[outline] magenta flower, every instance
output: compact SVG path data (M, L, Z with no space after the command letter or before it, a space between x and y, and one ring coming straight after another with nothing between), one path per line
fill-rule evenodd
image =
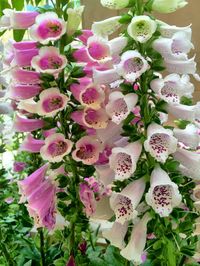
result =
M18 83L21 84L37 84L41 83L40 78L40 74L34 71L30 71L22 69L16 67L12 69L11 74L13 81L15 81L18 85Z
M83 204L85 208L85 212L88 217L92 215L95 211L96 207L96 203L93 190L86 184L81 182L79 192L80 199Z
M19 172L23 171L26 166L26 163L22 162L16 162L18 161L14 162L13 167L13 171L15 172Z
M9 88L9 97L12 99L18 100L22 100L29 99L39 94L41 90L41 86L36 84L31 85L27 84L19 84L11 83L10 87Z
M60 54L58 48L51 46L45 46L41 48L40 47L39 53L40 54L34 57L33 58L31 62L32 67L38 72L46 73L51 74L57 74L62 71L62 70L67 64L67 60L65 56Z
M93 165L98 160L100 151L101 151L101 145L97 140L95 137L89 136L84 136L86 137L82 137L76 144L76 150L73 151L72 156L74 160L78 161L82 161L84 164L89 165Z
M65 34L66 30L66 22L58 17L56 13L52 12L47 12L42 14L41 14L36 17L35 23L30 29L30 36L35 40L43 44L48 44L49 41L55 41L61 38L62 35Z
M45 143L45 141L44 140L34 139L32 135L30 134L28 134L26 138L24 140L20 146L20 150L23 151L25 151L33 153L39 153L41 148Z
M40 129L44 126L44 121L40 119L28 119L24 117L22 117L18 115L16 115L14 123L13 128L15 132L31 132Z
M67 266L76 266L74 257L72 256L74 255L71 255L66 265Z
M59 162L63 160L63 157L70 153L72 148L73 144L70 140L67 139L66 140L64 135L60 133L56 133L49 136L45 139L45 144L40 150L41 155L44 160L48 160L50 162Z

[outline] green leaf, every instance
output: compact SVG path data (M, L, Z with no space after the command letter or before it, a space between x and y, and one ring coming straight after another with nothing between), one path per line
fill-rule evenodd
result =
M19 0L21 1L17 0L11 0L12 6L12 8L18 10L19 11L23 9L24 7L24 0Z
M124 14L124 16L123 14L119 20L120 23L123 24L127 24L131 22L132 18L132 16L128 14Z
M11 8L11 7L7 0L1 0L0 3L0 16L4 15L3 14L3 10L7 8Z
M176 263L176 256L175 251L176 249L173 242L171 240L167 239L166 240L166 247L165 245L166 252L166 256L167 266L174 266L178 265Z

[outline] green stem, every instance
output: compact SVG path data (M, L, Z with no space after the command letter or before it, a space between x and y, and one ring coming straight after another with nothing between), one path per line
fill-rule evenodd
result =
M45 255L45 249L44 245L45 247L44 240L44 235L43 230L44 229L40 228L38 230L40 238L40 248L41 260L42 266L46 266Z
M143 7L144 3L143 5L143 0L136 0L136 11L137 15L143 15L144 11Z

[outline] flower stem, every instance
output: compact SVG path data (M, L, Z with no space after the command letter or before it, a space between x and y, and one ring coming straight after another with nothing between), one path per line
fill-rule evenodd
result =
M40 238L40 248L41 260L42 266L46 266L45 255L44 240L44 235L43 230L44 229L40 228L38 230Z

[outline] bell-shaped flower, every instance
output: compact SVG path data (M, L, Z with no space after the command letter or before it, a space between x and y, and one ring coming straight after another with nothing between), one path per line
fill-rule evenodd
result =
M38 12L32 11L17 11L10 9L4 9L3 12L4 15L0 18L0 32L9 29L26 29L34 24L35 20L35 19L38 15Z
M13 82L14 80L16 84L30 84L32 85L41 83L40 76L40 74L34 71L29 71L24 69L18 68L16 67L11 70L11 75Z
M9 87L8 96L9 97L12 99L17 100L22 100L29 99L39 94L41 90L42 89L40 85L36 84L31 85L27 84L19 84L11 83Z
M43 44L48 44L50 40L51 41L55 41L61 38L62 35L65 34L66 30L66 22L62 19L58 18L57 14L53 12L47 12L41 14L36 17L35 23L29 30L30 35L32 39L39 42Z
M129 0L101 0L101 5L110 9L119 10L124 8L128 6L129 4Z
M178 104L168 104L167 109L168 113L176 117L177 118L189 121L194 121L195 119L195 111L196 107L194 106L195 105L191 106L180 104L176 103Z
M38 72L52 74L57 74L62 71L62 70L67 64L67 60L65 56L60 54L58 48L51 46L45 46L41 48L40 47L39 53L40 54L34 57L33 58L31 62L32 67Z
M95 165L95 169L99 180L103 183L104 186L107 186L113 183L115 174L114 175L114 171L110 168L109 164L105 164L103 165Z
M34 139L32 135L30 134L28 134L20 146L20 151L25 151L33 153L39 153L41 148L45 143L45 141L44 140Z
M183 32L178 32L174 34L172 38L165 38L161 37L154 41L153 44L153 48L157 51L165 58L168 60L187 60L187 55L190 51L190 50L194 48L193 44L192 44L190 39L187 39L187 34Z
M128 245L123 249L121 250L120 254L125 258L130 261L134 261L132 262L136 265L141 265L143 261L142 257L146 243L147 231L147 225L148 223L151 219L151 217L149 213L146 213L134 226L132 231Z
M105 99L105 94L103 86L99 86L92 83L91 81L85 85L81 80L79 84L72 84L70 87L70 89L73 95L83 106L92 108L93 109L99 109L104 101Z
M153 208L155 212L159 214L161 218L162 217L167 217L173 210L173 208L179 206L181 202L182 198L181 194L179 193L178 186L173 182L171 180L168 174L157 165L151 174L150 184L150 188L147 194L146 195L146 200L147 204Z
M123 147L116 147L112 149L112 153L109 158L109 161L110 167L115 173L115 180L119 180L122 181L129 178L135 172L137 164L137 162L140 156L142 150L142 146L140 142L136 141L137 142L129 143L127 146Z
M196 181L200 181L200 171L197 167L196 169L194 168L190 168L192 167L187 168L186 166L180 165L179 164L178 170L183 174L181 175L186 176Z
M136 16L132 19L130 24L129 24L127 29L128 33L134 40L138 42L143 43L147 42L152 36L155 32L157 28L157 24L155 20L152 20L149 16L143 15L139 16Z
M110 241L110 243L111 245L116 247L120 249L123 249L125 247L125 243L124 239L128 229L128 222L126 222L123 224L122 224L118 222L114 222L111 229L105 230L102 233L103 237Z
M159 25L159 30L160 32L162 37L167 38L171 38L173 37L175 33L180 32L184 32L188 38L186 39L191 41L192 36L191 23L189 26L183 27L178 27L174 25L168 25L168 24L161 21L157 21Z
M179 140L178 141L183 143L185 145L191 148L191 149L195 149L199 146L200 140L199 130L196 126L192 124L188 124L185 129L180 129L176 128L173 130L175 138Z
M125 119L126 119L130 112L132 111L136 104L138 100L138 96L136 94L132 93L125 95L118 91L114 91L116 92L112 92L109 96L109 101L107 105L106 106L106 111L114 123L119 124Z
M152 8L155 12L156 11L160 13L170 13L174 12L178 9L182 8L188 4L188 2L184 0L153 0L153 3Z
M119 29L122 25L119 21L121 17L120 16L116 16L114 17L113 17L106 19L102 21L94 22L92 25L92 32L96 35L101 36L107 38L107 36L112 34Z
M107 127L109 118L106 112L103 108L97 110L90 108L85 108L85 109L80 111L76 111L72 113L71 118L77 123L81 125L89 128L98 129L105 128Z
M120 192L119 193L113 192L110 198L110 205L115 214L116 218L116 222L123 224L127 221L129 221L133 219L137 216L138 212L137 213L136 208L140 202L144 193L145 189L145 181L143 178L137 179L139 180L134 181L129 184Z
M43 128L45 124L44 120L38 119L28 119L24 117L22 117L18 115L16 115L13 126L13 130L16 132L30 132Z
M89 217L95 212L96 208L96 203L93 190L85 183L81 183L80 185L79 194L80 199L83 204L85 208L84 211L85 212L87 217Z
M42 157L44 160L48 160L50 162L58 162L62 161L64 156L68 155L71 151L73 144L70 140L67 139L66 140L64 135L60 133L56 133L51 135L45 139L45 145L40 149L40 153Z
M153 124L150 124L147 130L147 139L144 143L144 147L146 151L150 153L152 157L154 157L158 162L162 162L163 163L167 160L168 156L176 151L177 147L177 139L173 136L173 132L172 130L163 128L162 126L155 123L151 123Z
M116 69L110 69L101 71L101 70L94 69L93 74L93 79L95 84L111 84L111 83L116 81L120 79L120 75L118 74Z
M189 77L188 75L184 75L181 77L177 74L171 74L162 79L163 78L155 79L153 80L150 85L152 90L162 99L166 101L168 103L180 103L181 97L184 96L189 97L187 98L192 98L192 94L194 91L194 85L190 82Z
M102 149L101 145L95 137L91 136L85 136L78 140L78 141L76 144L76 149L72 152L72 156L75 161L80 161L84 163L86 165L92 165L96 163L99 158L99 155Z
M21 172L26 168L27 164L23 162L21 162L15 161L13 164L13 171L16 172Z
M185 171L184 175L187 175L195 179L196 179L200 180L200 154L199 154L196 152L178 148L176 152L173 155L174 159L181 163L181 165L185 167L188 170L186 171Z
M135 82L137 78L138 78L145 72L149 69L149 65L148 63L138 51L133 50L131 51L127 51L121 55L121 62L117 65L116 66L117 73L121 76L126 80L131 83Z
M74 34L75 31L78 30L82 20L82 14L84 10L84 6L78 6L80 7L68 8L67 11L68 16L67 23L67 34L70 35Z

